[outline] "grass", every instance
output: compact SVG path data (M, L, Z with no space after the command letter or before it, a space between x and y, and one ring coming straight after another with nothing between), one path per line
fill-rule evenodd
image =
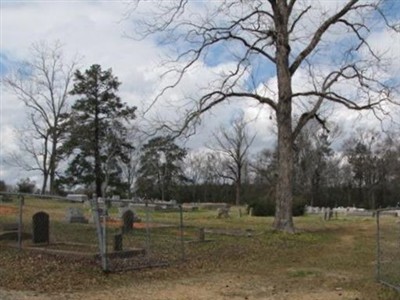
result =
M62 257L51 257L25 251L20 252L0 245L0 285L3 289L40 291L54 294L61 293L87 293L97 291L118 290L130 288L134 282L135 289L148 293L151 286L150 299L167 299L167 290L172 293L180 291L184 295L193 289L193 294L188 294L187 299L201 299L201 293L205 293L203 299L211 298L220 299L311 299L399 299L400 295L395 291L375 282L375 219L358 217L348 218L343 216L336 220L325 222L319 216L308 216L294 218L298 234L287 234L271 231L272 218L254 217L243 215L239 218L239 208L234 207L229 219L217 219L216 211L202 210L184 213L185 240L195 239L198 228L232 231L252 229L252 237L224 235L213 233L206 233L206 238L213 241L205 243L185 243L185 252L187 260L183 263L165 268L159 268L104 275L96 263L84 261L71 261ZM66 240L70 239L81 242L94 242L96 237L93 225L73 224L67 225L63 221L66 208L72 204L45 200L27 199L25 209L27 223L32 212L43 210L50 214L52 230L64 232ZM175 228L152 229L152 236L178 236L179 213L171 213L153 212L150 220L168 224L175 224ZM137 243L141 240L145 243L144 230L133 232L129 237L128 242ZM382 220L384 226L393 225L397 219L387 217ZM144 211L137 210L143 221L146 216ZM0 216L0 222L8 221L9 216ZM170 296L171 299L185 299L184 296ZM165 247L164 241L158 241ZM173 246L179 246L176 241Z

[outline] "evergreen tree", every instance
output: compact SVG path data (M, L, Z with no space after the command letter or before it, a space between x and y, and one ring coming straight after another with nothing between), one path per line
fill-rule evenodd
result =
M66 171L67 181L70 185L81 184L88 186L95 185L95 191L98 196L104 195L108 186L119 188L124 186L120 175L121 171L118 162L127 160L127 151L133 147L127 139L129 121L135 118L135 107L130 107L119 98L116 93L120 84L117 77L113 75L111 69L103 71L100 65L94 64L83 73L79 70L75 71L74 86L70 93L80 97L73 106L70 121L70 136L64 147L67 153L73 156Z
M152 139L142 147L142 154L140 158L140 166L137 184L138 190L140 194L150 197L155 197L160 198L163 200L170 200L172 192L184 178L183 174L182 165L183 160L186 155L186 150L181 148L177 145L168 137L157 137Z

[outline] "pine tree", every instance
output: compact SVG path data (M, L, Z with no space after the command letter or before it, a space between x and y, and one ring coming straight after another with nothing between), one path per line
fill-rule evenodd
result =
M94 64L83 73L79 70L75 71L74 86L70 93L79 97L73 106L70 121L70 137L63 147L73 157L66 171L67 181L70 185L82 184L87 187L95 185L95 194L103 196L108 185L116 188L121 187L123 183L120 175L121 171L118 162L126 160L127 151L133 147L127 139L128 125L130 120L134 119L136 107L130 107L117 96L118 89L120 85L118 78L113 75L111 69L103 71L100 65Z

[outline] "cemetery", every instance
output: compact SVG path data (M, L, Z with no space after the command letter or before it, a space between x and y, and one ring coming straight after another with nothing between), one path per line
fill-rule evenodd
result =
M111 287L121 293L131 293L127 287L132 280L141 282L137 289L143 293L151 285L150 294L155 300L164 281L176 285L176 291L167 288L168 293L190 293L184 289L186 280L193 278L197 283L210 285L209 289L200 292L205 298L239 294L257 299L256 294L262 292L252 284L268 287L264 292L279 299L318 299L380 299L395 299L397 293L378 284L374 278L376 218L369 214L354 214L351 208L338 208L329 219L325 217L327 209L307 207L305 216L297 217L298 233L293 235L267 230L272 218L256 217L241 213L246 211L245 207L230 206L228 216L220 216L221 209L227 205L219 205L182 210L184 223L183 229L179 226L180 214L175 211L144 210L133 203L124 205L111 205L107 216L100 214L100 226L106 219L108 265L111 275L105 276L102 268L95 222L90 204L27 198L23 207L23 220L22 251L19 251L16 233L10 239L0 238L0 271L4 280L0 283L3 288L34 290L53 293L50 298L68 292L72 300L88 296L88 291L98 299L106 299L107 291ZM0 224L0 234L18 231L18 199L1 205ZM384 228L400 223L396 213L383 212L381 221ZM38 275L40 269L47 270L46 274ZM17 267L18 277L14 271L13 265ZM214 283L210 284L209 276L213 277ZM203 278L203 274L213 274ZM263 277L269 281L265 285ZM182 206L195 206L189 203ZM273 274L280 274L276 279ZM96 281L87 285L90 280Z
M118 1L0 1L2 27L0 121L0 300L32 299L37 300L179 299L280 300L399 300L400 293L400 0L318 0Z
M24 206L27 210L24 215L31 213L32 210L40 210L32 214L30 221L27 217L23 217L21 226L22 230L21 235L18 234L19 226L19 222L10 222L4 221L18 215L18 208L12 204L0 206L0 240L3 244L12 248L22 248L22 249L50 255L64 256L72 259L77 258L86 258L89 260L99 259L99 254L97 240L92 236L95 231L94 226L93 216L89 216L90 210L83 207L72 206L68 202L58 205L57 209L51 208L45 209L51 213L40 211L41 206L46 207L45 200L38 204L31 205L33 200L24 201ZM108 226L113 223L115 226L110 226L114 232L121 230L121 232L128 233L132 231L134 227L134 222L141 221L131 209L122 209L115 218L108 217L106 221ZM144 254L144 248L129 248L126 244L126 249L122 249L122 240L119 246L114 244L110 246L111 250L106 254L110 257L118 257L118 255L125 257L140 255ZM60 220L61 210L65 210L65 217ZM70 238L76 234L82 238ZM116 223L111 221L116 219Z

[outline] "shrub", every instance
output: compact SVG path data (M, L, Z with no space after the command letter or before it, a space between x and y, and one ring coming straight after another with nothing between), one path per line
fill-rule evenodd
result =
M272 199L263 197L255 200L249 203L247 208L247 212L250 213L250 209L252 212L252 216L274 216L275 214L275 199ZM293 202L293 216L300 216L304 215L305 211L305 203L304 199L298 197L294 197Z
M275 202L271 199L267 199L264 197L256 199L250 202L247 207L248 213L252 212L252 216L273 216L275 213Z
M302 198L298 197L294 197L293 202L293 216L301 216L305 214L305 209L306 201Z

